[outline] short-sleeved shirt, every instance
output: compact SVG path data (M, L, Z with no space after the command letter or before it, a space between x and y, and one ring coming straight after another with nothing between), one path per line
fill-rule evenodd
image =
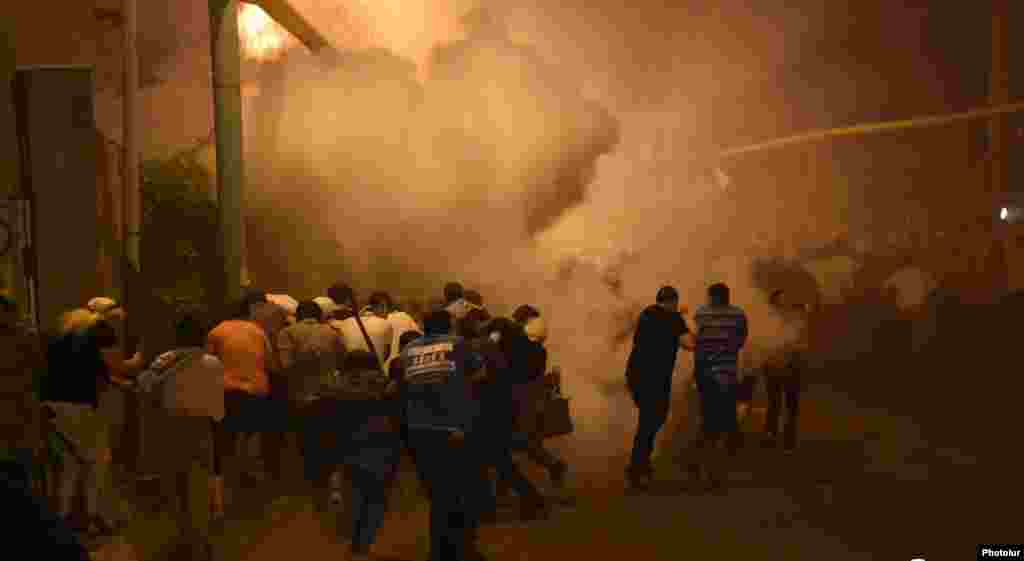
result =
M391 323L387 319L371 313L360 314L360 319L366 331L374 346L379 359L382 364L387 361L394 338L394 330ZM331 321L329 325L340 333L345 347L348 352L361 350L370 351L363 333L354 316L347 319Z
M118 347L119 340L115 329L108 323L101 321L82 332L69 332L58 337L49 343L47 350L47 364L48 372L43 384L41 400L46 401L86 404L98 408L100 387L109 383L110 373L102 355L103 350Z
M651 305L641 313L633 339L633 346L628 360L627 375L631 382L648 381L663 381L666 377L670 379L676 363L681 338L690 331L681 312L669 310L659 305Z
M279 358L291 396L313 393L321 375L336 371L343 362L345 355L345 348L340 334L330 327L313 319L305 319L282 330L278 337L278 346Z
M783 325L781 332L776 334L773 348L766 353L762 362L765 375L776 377L791 376L802 370L809 346L808 334L808 324L806 316L798 310L775 310L771 311Z
M415 320L408 313L400 311L393 311L388 314L387 319L392 328L393 336L391 344L391 350L388 361L398 356L400 349L399 340L404 333L411 331L422 332L422 330Z
M739 369L739 354L746 341L748 333L748 321L745 313L736 306L705 306L699 308L694 317L696 329L695 370L697 375L717 373L726 373L737 374Z
M429 335L409 343L400 355L403 392L405 403L405 421L411 430L432 430L450 432L458 431L469 432L472 428L479 411L467 375L483 366L482 358L476 353L471 351L462 337L447 335Z
M255 322L243 320L228 320L218 325L208 336L208 351L222 361L224 369L224 391L236 391L263 396L269 394L268 359L272 350L264 330Z

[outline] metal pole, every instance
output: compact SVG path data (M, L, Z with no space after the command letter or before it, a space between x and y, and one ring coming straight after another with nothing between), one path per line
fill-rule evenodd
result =
M308 48L311 52L319 54L337 54L330 42L311 25L291 4L288 0L255 0L250 2L260 7L268 16L294 36Z
M241 297L244 278L244 172L242 142L242 117L241 72L238 21L238 0L209 0L209 6L213 71L213 98L214 104L219 225L220 232L219 243L224 270L222 300L228 302Z
M137 30L137 11L136 0L122 0L123 62L123 118L122 199L122 239L124 254L128 265L136 272L140 270L139 246L140 226L140 215L138 125L137 120L138 60L136 44Z
M120 263L121 302L132 309L139 303L134 296L140 293L138 285L140 265L139 252L140 218L139 149L137 144L138 130L136 105L138 85L138 61L136 44L137 32L137 0L122 0L123 73L122 108L122 216L121 239L123 255ZM143 449L143 419L136 396L130 392L125 397L125 422L123 460L128 471L139 476L140 460ZM134 326L138 324L138 312L128 317L129 325L125 326L126 333L134 331ZM126 356L134 352L129 337L124 336L122 342Z
M720 163L748 153L780 148L791 145L825 141L835 138L861 136L914 128L925 128L945 125L961 121L984 119L994 119L1013 113L1024 112L1024 102L1019 101L1012 103L1005 103L990 107L979 108L964 112L915 118L902 120L861 124L806 132L719 151L717 157Z

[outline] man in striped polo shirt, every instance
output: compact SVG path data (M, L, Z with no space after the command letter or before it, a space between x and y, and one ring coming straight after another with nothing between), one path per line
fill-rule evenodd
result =
M703 421L695 447L704 451L702 455L703 471L711 490L720 490L726 466L725 454L718 449L725 448L729 457L733 456L739 444L739 430L736 411L737 399L739 354L746 341L748 333L748 320L742 309L731 304L729 287L721 282L708 287L708 303L698 309L694 317L696 336L695 361L695 378L700 398ZM691 472L696 478L702 475L700 465L691 464Z

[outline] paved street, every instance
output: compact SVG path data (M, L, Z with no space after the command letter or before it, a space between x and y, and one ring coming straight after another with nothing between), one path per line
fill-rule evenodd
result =
M853 559L970 558L977 542L1019 539L1019 525L1014 524L1012 504L1000 509L986 501L985 489L1002 489L1005 495L1020 488L1000 485L1003 476L980 459L924 441L914 421L859 408L848 399L819 387L808 393L803 424L806 439L798 453L790 458L758 448L756 436L738 459L729 490L722 496L695 494L671 454L662 454L660 472L666 479L645 496L626 495L621 475L625 457L574 465L575 507L560 507L549 520L523 524L511 522L482 530L482 550L495 560L549 559L567 555L585 558L680 559L680 555L703 559ZM317 515L304 498L293 496L278 499L267 514L254 507L266 497L240 497L219 549L223 559L275 561L296 553L298 547L305 559L345 559L348 551L331 516ZM383 559L418 561L426 556L427 506L416 494L414 477L405 473L376 550ZM97 553L96 559L132 561L132 548L122 544ZM163 558L150 543L134 546L140 561ZM542 473L532 472L536 481L543 481Z

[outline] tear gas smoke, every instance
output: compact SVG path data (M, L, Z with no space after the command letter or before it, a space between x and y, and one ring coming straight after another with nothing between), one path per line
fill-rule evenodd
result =
M725 280L751 316L752 341L763 347L777 344L786 327L775 322L750 271L751 254L708 269L710 242L725 226L710 217L721 194L713 186L678 180L693 175L683 162L666 173L654 160L686 152L693 132L680 122L681 108L674 108L652 126L619 131L618 121L605 107L580 95L584 84L527 46L515 43L499 27L471 30L467 38L443 44L419 58L407 44L403 57L381 47L347 51L341 66L330 67L295 49L260 69L260 95L247 106L246 125L250 269L263 288L304 297L319 295L330 281L346 279L362 290L387 289L407 299L436 299L445 280L457 280L482 292L491 311L507 314L520 303L534 303L548 319L550 360L561 367L579 429L568 445L575 456L600 459L626 452L636 413L625 394L623 373L634 321L662 284L677 285L692 310L702 301L709 283ZM676 389L684 389L693 360L681 353ZM622 202L586 205L597 190ZM666 185L672 188L632 190L632 186ZM677 124L666 135L664 122Z

